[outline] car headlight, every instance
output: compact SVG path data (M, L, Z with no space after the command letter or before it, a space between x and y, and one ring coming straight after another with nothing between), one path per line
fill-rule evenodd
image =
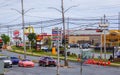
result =
M12 61L10 61L9 64L12 64Z

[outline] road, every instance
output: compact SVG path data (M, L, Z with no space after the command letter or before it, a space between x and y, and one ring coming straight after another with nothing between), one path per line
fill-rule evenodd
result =
M58 68L54 67L44 67L38 66L38 64L36 63L34 68L28 68L18 67L17 65L13 65L13 67L11 68L6 68L5 71L5 75L56 75L56 69ZM120 68L109 67L105 66L91 65L85 65L84 63L83 68L83 74L81 75L120 75ZM68 68L64 67L60 67L60 75L80 75L80 64L76 62L69 62L69 65L72 67ZM4 51L0 53L3 54L11 56L16 56L20 55L15 53ZM34 58L34 60L38 60L39 58L40 57L26 56L29 58L33 60ZM22 54L21 56L23 56Z

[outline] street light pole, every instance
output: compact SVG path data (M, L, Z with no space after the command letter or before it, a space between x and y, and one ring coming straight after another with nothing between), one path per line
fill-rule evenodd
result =
M108 23L106 19L106 16L104 14L104 19L103 24L101 20L101 24L99 25L102 29L103 27L104 37L104 58L106 61L106 30L108 26ZM102 54L102 51L101 52Z
M103 48L102 44L103 46L102 41L102 32L101 33L101 45L100 56L102 59L102 46ZM102 17L101 19L101 25L102 23ZM102 26L101 29L102 30Z
M57 30L57 35L58 33L57 38L57 75L60 75L59 70L60 63L59 54L59 45L60 35L60 31L58 27Z
M66 44L66 39L65 41L66 36L65 27L65 18L64 14L70 9L74 7L76 7L80 5L75 5L68 8L69 9L64 10L64 2L65 1L61 0L61 10L58 9L53 7L48 7L48 8L57 10L59 12L62 14L62 18L63 28L63 32L64 44L64 56L65 54L64 62L64 66L68 66L67 57Z
M22 19L23 31L23 37L24 49L24 59L26 59L26 48L25 37L24 32L25 28L24 19L24 9L23 0L21 0L21 7L22 15Z
M64 57L65 62L64 60L64 66L68 66L67 58L66 45L66 40L64 39L66 39L65 26L65 22L64 9L64 4L63 0L61 0L61 6L62 12L61 10L62 14L62 18L63 28L63 32L64 44L64 51L65 59Z
M106 61L106 35L105 31L106 29L105 28L107 27L104 27L104 57ZM106 16L104 14L104 24L106 24Z

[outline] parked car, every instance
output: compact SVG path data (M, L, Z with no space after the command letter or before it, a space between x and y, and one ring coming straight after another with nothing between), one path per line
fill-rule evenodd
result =
M10 57L11 60L13 65L17 65L19 63L19 59L16 57Z
M0 56L1 60L3 60L4 64L4 68L12 67L12 61L8 58L10 57L4 56Z
M120 51L119 49L116 53L117 58L120 58Z
M38 65L39 63L39 66L44 66L42 67L48 66L52 66L50 65L55 66L56 66L56 60L51 57L47 56L42 56L44 57L40 57L39 61Z
M77 44L69 44L70 48L78 48L80 46Z
M34 67L34 63L30 60L28 59L22 59L24 60L20 60L18 64L19 67Z

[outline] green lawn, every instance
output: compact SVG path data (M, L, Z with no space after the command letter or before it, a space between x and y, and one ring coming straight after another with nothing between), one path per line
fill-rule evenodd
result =
M26 54L30 55L33 56L31 55L38 56L50 56L54 58L57 58L57 54L55 55L54 55L50 52L46 52L41 50L37 51L34 49L31 50L27 49L26 50ZM19 53L24 54L24 50L23 47L18 47L12 46L12 49L14 49L10 51L15 52ZM75 55L72 55L68 56L68 60L69 59L76 61L77 60L77 56ZM63 57L60 53L60 59L64 59L64 55Z

